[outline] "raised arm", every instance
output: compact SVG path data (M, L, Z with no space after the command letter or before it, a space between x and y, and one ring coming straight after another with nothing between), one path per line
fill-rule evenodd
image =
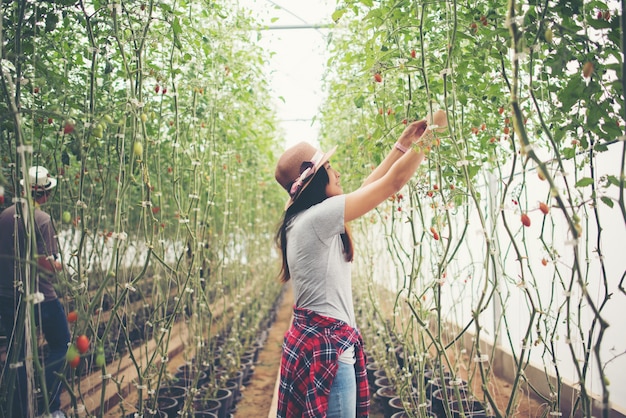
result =
M405 154L402 150L409 149L416 138L412 137L413 133L411 129L412 124L405 129L383 161L374 169L361 185L363 187L379 179L386 174L393 164ZM442 131L447 125L447 121L445 111L439 110L432 115L428 114L425 120L428 126L432 126L437 131Z
M408 150L404 153L395 147L380 165L368 177L362 187L353 192L347 194L344 213L345 223L362 216L399 191L411 178L425 157L424 151L426 146L430 143L433 134L428 127L426 120L420 120L407 126L398 141ZM447 126L445 112L439 111L434 116L433 128L443 129Z

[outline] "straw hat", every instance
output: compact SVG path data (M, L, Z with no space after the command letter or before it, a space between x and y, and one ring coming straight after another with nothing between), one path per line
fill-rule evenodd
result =
M56 186L57 182L56 178L50 176L49 172L45 167L41 166L34 166L29 168L28 173L29 179L29 183L33 191L45 191L50 190ZM21 185L24 186L24 181L23 179L19 181Z
M321 166L326 163L336 150L337 146L325 153L317 149L307 142L300 142L286 150L281 156L278 161L275 172L275 177L277 181L288 193L290 197L285 208L286 210L297 199Z

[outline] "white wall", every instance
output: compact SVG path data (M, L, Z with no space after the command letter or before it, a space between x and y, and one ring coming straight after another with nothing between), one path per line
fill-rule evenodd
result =
M488 234L501 248L495 249L502 273L497 282L493 282L492 267L485 271L486 241L475 205L470 204L469 227L464 241L447 269L446 277L441 286L443 320L462 326L468 322L483 290L498 289L498 296L480 316L483 338L497 339L505 350L519 355L531 312L529 300L533 300L537 310L543 313L540 325L545 341L547 332L554 332L554 343L557 367L564 380L579 382L567 340L566 293L572 294L569 324L575 327L571 340L577 360L582 358L584 345L593 347L597 341L599 328L589 337L589 328L594 316L591 309L581 296L581 288L573 275L574 248L563 214L554 207L546 217L537 209L538 201L546 201L549 189L547 182L540 180L534 169L528 169L525 178L518 172L508 190L520 195L518 206L508 197L502 210L523 258L520 265L501 217L495 218L499 205L490 205L489 199L499 202L503 186L494 175L485 174L482 185L477 187L482 197L480 206L487 220ZM626 356L616 357L626 351L626 336L622 318L626 296L617 288L626 270L626 255L623 244L626 240L626 226L619 210L600 203L598 209L602 229L599 247L602 251L607 284L605 288L597 247L598 233L589 198L591 189L587 187L574 203L582 219L583 235L577 250L590 299L597 305L602 303L605 291L613 294L600 313L609 325L601 345L601 360L604 365L612 359L605 369L610 384L611 402L626 409ZM385 233L382 223L367 226L366 238L369 248L364 252L368 259L364 261L374 269L374 279L396 290L401 288L409 261L403 257L393 257L389 255L390 240L382 238ZM434 241L429 234L418 245L424 249L424 257L417 282L420 291L434 285L438 279L433 277L443 246L448 241L448 232L443 228L440 241ZM386 208L383 214L403 217L399 223L396 219L394 234L402 237L404 251L411 251L413 244L407 217L417 215L404 200L402 213L395 208ZM595 162L598 179L604 174L619 174L622 144L614 144L608 152L597 155ZM551 356L543 349L547 346L537 340L535 319L529 345L531 363L554 374ZM452 240L455 245L466 222L463 207L448 210L452 220ZM597 394L602 390L596 359L592 352L587 388ZM520 226L520 204L529 212L531 226L527 228ZM570 160L565 167L567 180L573 190L575 167ZM430 289L422 303L434 306L433 293ZM580 177L590 176L588 163L579 168ZM427 230L435 213L431 211L424 215ZM520 281L525 278L530 296L526 295ZM564 176L556 175L558 187L564 186ZM495 330L497 316L503 331L498 335ZM610 187L610 196L617 198L617 187ZM545 266L541 263L542 257L551 261ZM549 253L560 255L553 262ZM416 225L420 234L423 230L421 225ZM365 244L358 241L357 249Z

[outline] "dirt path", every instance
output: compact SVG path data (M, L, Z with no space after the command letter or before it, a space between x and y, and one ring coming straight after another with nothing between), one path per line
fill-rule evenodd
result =
M270 329L266 343L260 353L250 382L243 392L243 396L237 405L233 418L267 417L270 412L279 369L284 335L290 325L293 308L293 295L291 286L288 286L274 323Z

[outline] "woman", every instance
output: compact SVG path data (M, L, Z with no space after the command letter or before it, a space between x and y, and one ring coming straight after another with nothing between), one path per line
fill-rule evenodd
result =
M353 244L347 223L367 213L398 191L409 181L424 158L424 153L434 138L426 121L422 120L408 125L390 152L382 162L368 177L358 190L344 195L340 182L340 174L327 162L337 147L324 154L305 142L301 142L285 151L278 161L275 174L276 180L288 192L290 197L276 238L282 253L281 279L284 283L292 278L295 296L294 318L283 345L277 417L342 417L369 416L369 398L361 336L356 326L351 287L351 262L353 258ZM440 127L446 127L446 112L440 111L433 115L433 122Z

